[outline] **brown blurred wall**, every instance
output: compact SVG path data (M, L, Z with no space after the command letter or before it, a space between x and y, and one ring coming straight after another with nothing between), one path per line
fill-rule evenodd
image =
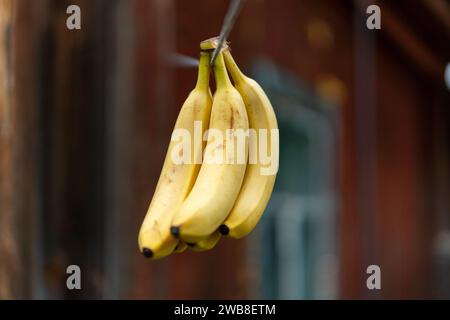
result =
M41 280L46 283L47 297L86 298L249 298L249 270L245 260L245 241L222 241L215 250L204 254L187 253L156 262L145 261L137 250L136 236L158 177L169 136L179 108L195 81L196 69L176 68L167 63L167 53L176 52L196 57L199 41L218 34L228 1L123 0L101 1L17 0L9 18L4 10L12 1L0 0L0 41L5 35L11 18L13 29L14 85L11 93L0 81L0 103L11 106L0 108L0 125L11 123L10 132L0 136L1 217L0 264L0 297L37 297ZM342 118L339 172L339 194L340 298L416 298L433 297L432 237L436 220L433 194L436 177L431 173L436 157L448 157L448 140L433 137L437 117L444 135L448 134L450 117L444 107L450 105L439 70L443 70L449 56L450 32L423 1L410 13L404 0L395 5L377 0L383 11L383 29L379 31L360 30L354 12L364 17L364 1L300 1L248 0L230 37L235 56L245 70L256 57L265 57L304 80L314 93L337 102ZM71 293L64 289L66 264L77 263L87 272L82 293ZM371 263L380 264L383 274L383 290L379 295L365 289L365 268ZM79 4L83 9L83 29L74 33L65 29L65 8L70 4ZM367 92L375 117L359 112L365 96L355 99L355 84ZM355 30L362 32L371 40L355 48ZM365 55L374 68L357 68L355 61ZM360 132L359 119L373 131ZM5 68L5 57L0 54L0 71ZM360 86L366 75L373 85ZM337 92L324 90L331 83ZM14 110L9 116L4 109Z

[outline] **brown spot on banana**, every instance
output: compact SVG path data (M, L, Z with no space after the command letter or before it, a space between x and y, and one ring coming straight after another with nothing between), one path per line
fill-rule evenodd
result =
M234 128L234 111L232 108L232 111L230 121L230 128Z

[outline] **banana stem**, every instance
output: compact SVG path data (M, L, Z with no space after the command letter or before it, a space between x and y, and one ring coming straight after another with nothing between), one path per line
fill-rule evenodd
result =
M219 39L219 37L215 37L208 39L201 42L200 45L200 49L203 51L214 51L218 45ZM228 44L226 41L222 46L222 53L223 51L223 50L228 49Z
M197 80L196 89L208 91L209 89L210 67L210 54L205 52L200 52L200 59L199 63L198 76Z
M236 63L229 50L227 50L222 54L224 54L224 58L225 60L226 66L232 77L235 83L239 83L245 79L245 76L239 68Z
M216 82L217 89L225 88L231 86L232 86L231 80L230 79L228 75L227 69L226 69L224 60L223 53L219 53L216 60L214 67L215 78Z

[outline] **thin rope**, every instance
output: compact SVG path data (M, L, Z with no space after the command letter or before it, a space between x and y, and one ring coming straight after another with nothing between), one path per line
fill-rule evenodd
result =
M224 21L217 46L214 51L211 60L211 65L214 65L216 59L224 43L227 39L234 25L238 15L242 7L244 0L232 0L231 4L225 17Z

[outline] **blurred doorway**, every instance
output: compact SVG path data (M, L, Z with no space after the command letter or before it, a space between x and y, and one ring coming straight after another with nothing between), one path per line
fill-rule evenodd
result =
M336 194L335 186L337 158L336 152L337 120L335 112L336 108L320 101L292 77L267 62L261 62L255 66L254 78L261 84L269 96L278 116L280 131L280 168L273 196L259 228L252 236L249 255L253 255L252 261L260 274L259 293L264 299L333 299L338 297L338 269L336 237ZM256 253L253 248L260 248Z

